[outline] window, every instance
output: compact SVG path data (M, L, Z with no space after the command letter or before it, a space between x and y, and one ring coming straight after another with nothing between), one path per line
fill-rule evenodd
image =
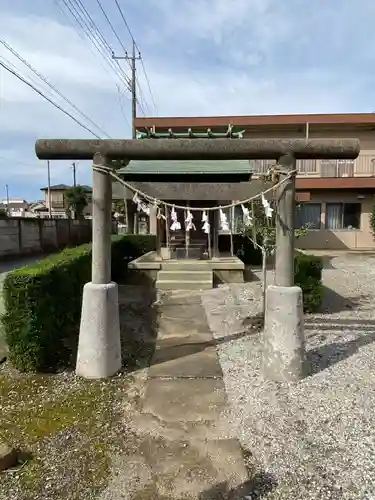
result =
M321 203L305 203L297 206L296 227L300 228L308 226L310 230L311 229L321 229Z
M351 230L360 229L361 203L326 203L326 229L335 230L344 229Z

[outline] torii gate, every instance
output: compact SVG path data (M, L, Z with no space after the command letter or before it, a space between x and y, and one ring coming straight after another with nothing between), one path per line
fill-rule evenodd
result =
M110 166L111 160L211 160L276 159L284 170L280 172L285 181L277 190L276 243L276 274L275 285L267 288L265 322L263 336L263 366L266 376L277 381L291 381L301 379L305 374L302 290L294 285L295 176L297 159L355 159L359 155L360 145L357 139L304 140L250 139L233 140L229 138L211 139L173 139L127 140L37 140L35 153L40 160L93 160L93 190L92 195L93 211L92 232L92 281L84 285L76 374L88 378L105 378L116 374L121 368L121 353L118 296L117 284L111 281L111 221L112 183L109 173L94 167Z

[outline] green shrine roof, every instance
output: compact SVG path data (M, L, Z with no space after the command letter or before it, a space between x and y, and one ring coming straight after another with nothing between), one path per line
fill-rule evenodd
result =
M233 160L215 161L211 160L201 161L184 160L180 161L163 161L159 160L147 161L140 161L134 160L129 163L127 167L124 167L118 170L118 173L125 175L130 174L144 175L151 174L155 175L162 174L179 175L200 174L204 175L225 174L249 174L249 177L252 173L252 169L248 160Z

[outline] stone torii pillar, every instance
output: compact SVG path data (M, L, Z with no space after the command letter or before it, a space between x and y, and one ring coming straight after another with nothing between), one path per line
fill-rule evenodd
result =
M301 288L294 285L295 232L296 194L295 186L296 170L296 160L293 154L288 154L277 159L280 166L280 179L284 182L277 188L276 199L276 215L275 284L267 286L266 295L264 326L262 334L262 364L263 374L269 379L279 382L292 382L302 379L307 373L305 354L305 344L303 322L303 300Z
M238 141L231 139L151 139L145 140L42 140L36 141L36 153L38 158L44 160L94 160L94 166L109 165L112 160L207 160L278 159L289 169L295 168L295 159L356 159L360 150L359 141L355 139L311 140L242 139ZM112 376L121 369L121 350L117 285L111 281L111 245L110 238L111 216L111 180L108 173L93 169L93 221L92 280L84 286L76 373L86 378L103 378ZM276 287L267 291L266 320L263 338L264 346L264 366L269 377L278 380L290 380L303 376L302 366L304 357L302 309L302 295L299 288L293 286L294 232L294 177L289 177L278 192L278 205L280 216L277 222L277 235L279 248L277 254Z
M121 368L121 354L118 291L117 284L111 281L111 231L112 219L111 215L112 197L112 180L109 174L93 168L92 215L92 281L85 285L83 291L82 311L76 369L76 374L86 378L103 378L116 374ZM103 154L95 153L93 162L93 166L108 166L109 162Z

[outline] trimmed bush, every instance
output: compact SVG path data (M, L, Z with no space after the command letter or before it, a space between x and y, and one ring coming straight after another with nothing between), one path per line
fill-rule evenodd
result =
M322 271L323 266L321 257L315 256L298 252L295 258L295 284L302 288L304 300L304 308L305 312L315 312L321 305L323 298ZM250 265L259 266L262 262L262 256L260 250L254 247L249 239L240 236L234 240L235 245L236 255L243 261L245 265Z
M322 259L316 256L302 253L298 253L295 258L295 284L301 288L303 292L304 311L312 313L318 310L322 302L324 291L322 281L322 272L323 266Z
M3 290L5 306L5 313L2 319L11 363L21 371L52 371L61 366L65 366L77 345L83 286L91 280L91 243L74 248L70 248L34 263L11 272L6 277ZM112 237L112 279L119 280L123 275L127 262L155 248L155 237L151 236L126 235Z

